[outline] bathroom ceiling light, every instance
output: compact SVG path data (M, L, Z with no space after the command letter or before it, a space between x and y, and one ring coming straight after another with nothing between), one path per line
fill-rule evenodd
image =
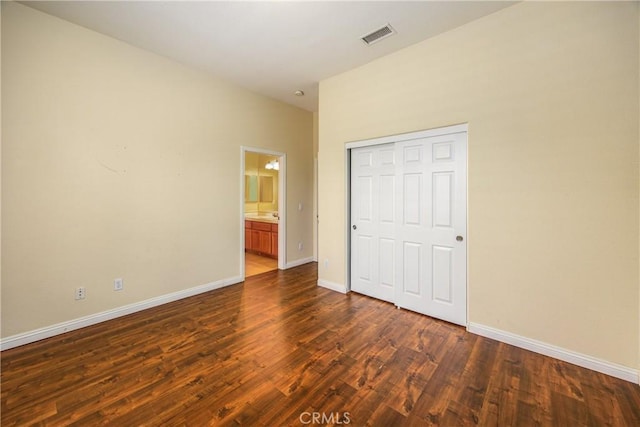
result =
M299 96L304 96L304 91L300 90L296 90L294 93L294 95Z
M265 169L272 170L279 170L279 162L276 160L272 160L265 165Z

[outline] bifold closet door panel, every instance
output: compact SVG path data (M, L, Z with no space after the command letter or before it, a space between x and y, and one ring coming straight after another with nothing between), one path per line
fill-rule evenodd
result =
M398 227L397 246L397 269L395 302L398 306L462 325L466 324L466 134L451 134L398 143L399 162L402 166L399 179L399 204L402 208L401 222Z
M396 173L395 148L393 144L384 145L352 150L351 157L351 270L351 287L354 291L390 302L394 302L395 284L395 232L396 222L394 208L397 200L395 183Z

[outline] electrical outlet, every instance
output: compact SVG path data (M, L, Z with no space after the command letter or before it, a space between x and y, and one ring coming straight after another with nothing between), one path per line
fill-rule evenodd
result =
M121 278L116 278L118 279L114 279L114 291L119 291L123 290L123 279Z
M300 241L298 244L298 251L302 251L303 249L303 243Z
M86 291L85 287L77 287L75 291L75 300L82 300L86 298Z
M325 257L324 264L325 269L328 268L329 264L329 260L330 259L326 258Z

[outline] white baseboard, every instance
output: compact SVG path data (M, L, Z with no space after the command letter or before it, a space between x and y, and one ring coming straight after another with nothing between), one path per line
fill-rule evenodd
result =
M242 282L242 278L238 276L179 291L98 313L15 335L4 338L0 340L0 350L5 350L55 336L60 334L96 324L147 309L220 288Z
M314 262L314 258L312 257L309 257L287 262L284 268L287 269L295 267L312 262Z
M542 342L476 323L469 323L467 330L472 333L486 337L554 358L621 379L637 384L640 382L640 378L638 370L596 358Z
M338 292L345 294L347 293L347 290L345 286L340 284L321 279L318 279L318 283L317 281L318 286L322 287Z

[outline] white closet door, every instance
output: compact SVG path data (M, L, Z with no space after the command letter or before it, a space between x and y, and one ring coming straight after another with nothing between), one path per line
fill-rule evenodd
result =
M466 132L353 149L351 151L351 288L355 291L394 303L398 306L462 325L466 323Z
M396 159L394 144L383 145L351 150L351 209L352 227L351 244L352 248L351 267L351 289L357 292L390 302L394 302L395 282L395 216L394 207L397 201L395 181L396 177Z
M405 308L465 326L467 320L466 311L466 134L452 134L396 143L400 165L398 190L399 194L399 208L403 211L398 229L396 292L395 303L400 307Z

